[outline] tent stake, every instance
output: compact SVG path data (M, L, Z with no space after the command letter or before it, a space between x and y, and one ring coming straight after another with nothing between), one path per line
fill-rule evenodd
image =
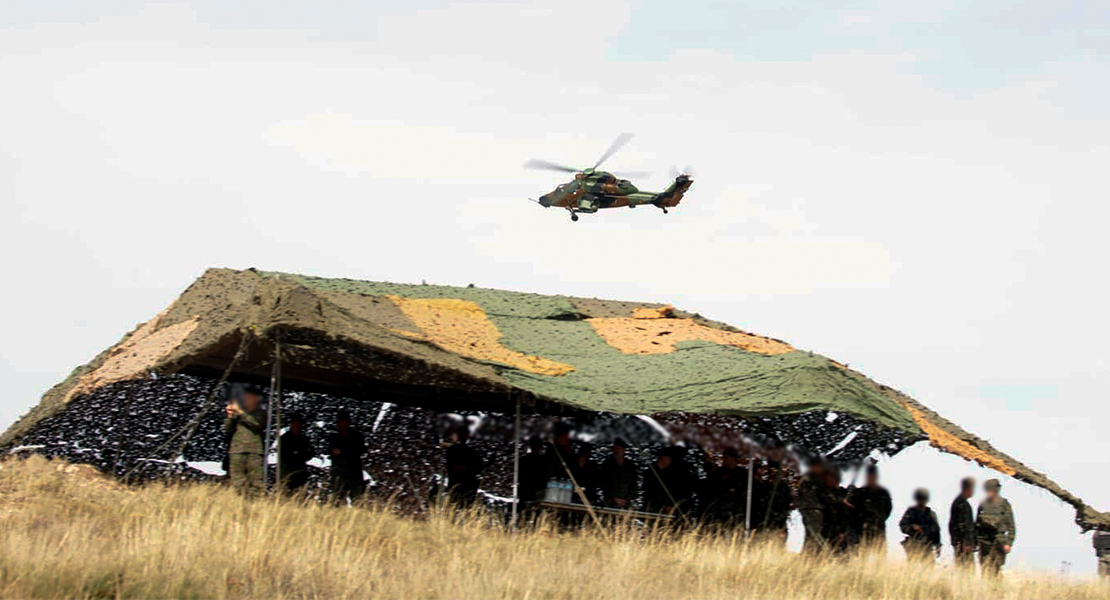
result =
M523 394L518 393L515 405L515 421L513 437L513 496L512 511L510 525L511 530L515 532L517 528L519 497L520 453L521 415L521 395ZM512 395L512 389L509 392L510 399Z
M271 373L270 392L270 406L267 412L267 419L265 439L265 452L263 468L264 482L268 482L269 468L269 454L273 439L272 427L276 415L277 434L280 434L281 422L281 379L280 330L274 330L274 360ZM279 437L277 452L278 463L276 468L275 489L280 489L281 484L280 453L280 439Z
M754 458L749 452L746 497L745 524L745 535L746 539L750 539L751 535L751 517L753 490L754 468Z

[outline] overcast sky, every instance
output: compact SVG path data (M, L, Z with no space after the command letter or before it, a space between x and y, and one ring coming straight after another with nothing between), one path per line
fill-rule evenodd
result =
M165 306L207 267L263 268L329 276L484 286L539 292L667 302L834 357L919 399L1103 509L1110 509L1106 430L1110 288L1106 285L1107 167L1110 162L1110 3L1091 2L788 2L709 3L564 1L559 3L450 4L430 1L297 3L275 1L144 4L8 1L0 9L0 238L5 293L0 294L0 427L5 427L69 372ZM602 212L572 224L566 213L526 202L559 184L558 174L523 170L528 157L586 167L623 130L638 135L607 167L653 171L640 188L665 188L671 165L694 165L696 183L679 208L666 215L649 207ZM1071 509L1041 491L1007 480L1003 491L1014 503L1020 531L1011 563L1055 571L1067 560L1073 574L1090 574L1095 564L1088 537L1079 535ZM902 511L915 485L929 485L943 521L959 476L988 474L954 457L917 446L886 464L885 475Z

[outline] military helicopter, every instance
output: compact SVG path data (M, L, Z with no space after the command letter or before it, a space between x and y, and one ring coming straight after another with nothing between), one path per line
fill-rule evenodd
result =
M558 186L551 192L534 201L544 207L555 207L564 208L570 212L572 221L579 221L579 213L596 213L599 209L622 207L634 208L640 205L650 204L667 213L669 208L677 206L685 193L692 185L693 179L687 173L677 173L673 182L667 189L658 193L641 191L626 179L621 179L611 173L598 170L601 164L627 143L633 135L627 133L619 135L591 168L577 169L542 160L533 159L525 163L525 167L539 169L573 173L574 179Z

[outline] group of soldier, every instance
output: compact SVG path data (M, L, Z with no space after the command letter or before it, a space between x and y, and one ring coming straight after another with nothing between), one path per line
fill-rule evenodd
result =
M232 486L244 496L258 496L265 490L264 471L266 412L261 408L261 392L251 387L242 386L234 388L232 399L226 406L225 433L227 437L228 452L226 470ZM332 500L338 503L357 500L365 490L362 458L366 450L364 436L352 425L350 413L342 410L337 413L333 431L326 438L327 454L330 459L329 477ZM278 444L278 466L281 488L288 493L295 494L304 491L309 479L309 463L316 455L316 449L304 431L304 417L295 413L288 416L289 429L280 436Z
M700 465L705 476L700 478L686 448L673 446L658 450L645 470L629 455L629 443L617 438L600 464L590 443L575 444L570 426L556 422L550 443L537 436L527 440L528 452L520 457L519 496L523 502L542 500L551 480L570 479L576 491L574 501L615 509L641 508L720 528L750 527L755 535L785 542L788 518L795 506L801 515L805 534L803 554L837 556L863 548L884 549L887 524L894 507L890 493L880 484L877 466L867 465L863 486L842 486L839 468L819 460L811 463L793 495L784 469L776 461L760 461L750 475L736 449L726 449L717 460L705 454ZM1012 506L1000 493L1001 483L996 479L986 480L977 512L970 506L977 482L965 477L949 511L948 533L957 566L974 570L976 554L983 574L998 576L1015 541L1016 529ZM225 468L232 486L245 496L259 495L265 490L263 463L267 419L258 389L241 386L226 407L227 462ZM326 441L332 502L344 503L358 499L366 489L363 474L364 436L352 425L350 413L340 410ZM941 528L927 489L920 488L898 523L908 559L932 563L942 550ZM445 448L446 483L454 502L467 506L477 499L481 474L487 466L479 453L468 444L469 431L465 426L454 429ZM289 429L279 437L278 458L281 489L288 493L302 492L308 483L309 462L318 452L305 433L303 416L293 414L288 417ZM1093 539L1100 577L1110 578L1110 532L1096 532Z
M748 524L758 533L770 533L784 541L791 505L790 487L782 469L775 464L761 463L757 472L752 474L751 517L748 517L749 470L742 466L737 449L727 449L721 454L719 462L708 455L702 456L702 479L687 449L677 445L659 449L645 470L629 455L630 445L619 437L610 446L600 462L596 461L594 445L588 443L574 444L570 427L563 423L556 423L550 443L537 436L528 439L528 451L520 460L519 498L526 502L544 499L548 482L566 479L574 484L573 502L614 509L634 509L641 498L643 511L673 515L683 522L699 521L712 527L733 528Z
M811 554L842 554L857 548L882 548L885 544L886 523L893 509L891 495L880 485L878 470L874 464L867 466L864 486L846 488L840 485L840 472L833 466L816 460L799 483L797 503L805 530L804 552ZM1016 528L1012 507L1000 494L1001 484L996 478L984 483L984 495L975 514L969 501L975 493L975 479L965 478L960 483L960 491L951 504L949 515L948 530L956 564L962 568L974 569L976 552L982 573L992 576L998 575L1015 540ZM930 495L928 489L920 488L914 491L913 503L903 514L897 526L905 536L902 544L908 558L915 561L932 562L942 552L941 527L935 512L929 505Z

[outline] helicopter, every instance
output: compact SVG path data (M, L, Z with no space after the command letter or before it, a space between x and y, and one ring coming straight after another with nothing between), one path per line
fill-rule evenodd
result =
M642 191L626 179L622 179L609 172L598 170L601 164L631 140L632 134L619 135L591 168L577 169L538 159L532 159L524 164L528 168L574 173L574 179L567 183L558 185L552 192L542 195L536 202L545 208L554 206L568 210L572 221L579 221L579 213L595 213L600 209L623 207L634 208L641 205L653 205L668 214L668 209L677 206L694 181L688 173L677 173L673 182L663 191L658 193Z

